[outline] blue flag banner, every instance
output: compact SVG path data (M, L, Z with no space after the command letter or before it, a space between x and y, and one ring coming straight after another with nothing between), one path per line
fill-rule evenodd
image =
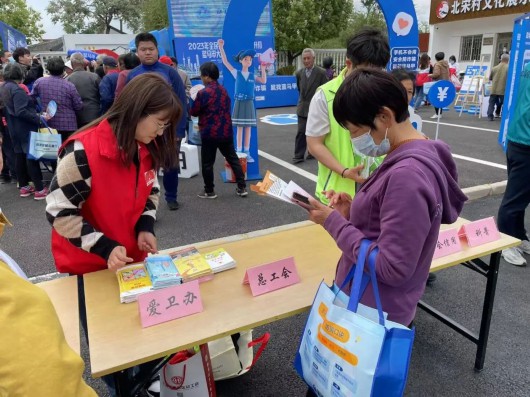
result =
M26 48L27 46L26 36L21 32L17 30L9 25L5 23L0 21L0 36L2 40L3 45L3 49L12 52L18 47L22 47Z
M96 53L88 50L78 49L72 49L67 51L67 55L69 58L72 54L77 53L77 52L82 54L86 60L91 61L95 61L97 57L99 54Z

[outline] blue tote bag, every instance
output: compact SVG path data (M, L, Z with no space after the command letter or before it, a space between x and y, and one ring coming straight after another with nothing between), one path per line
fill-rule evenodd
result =
M364 274L364 264L366 260L370 241L362 240L357 262L360 266L353 266L344 283L340 289L334 284L331 288L322 282L315 297L300 343L294 363L296 370L317 395L326 397L377 396L402 396L405 388L414 337L414 330L388 320L381 306L375 270L375 261L378 251L375 247L368 256L369 274ZM377 309L362 305L359 301L368 282L372 283ZM354 278L350 297L339 290Z
M61 135L57 133L57 131L50 129L46 122L42 119L45 128L39 130L39 132L33 131L30 132L30 139L27 157L32 160L57 160L59 149L62 143Z

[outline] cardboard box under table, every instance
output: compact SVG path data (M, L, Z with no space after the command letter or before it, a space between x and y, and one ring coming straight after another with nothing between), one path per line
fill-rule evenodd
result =
M236 261L237 265L235 269L216 274L213 280L202 283L200 287L204 308L203 312L147 328L141 328L137 304L120 304L117 280L114 274L106 270L85 275L85 288L90 346L91 372L94 377L115 373L119 384L125 384L120 371L138 364L165 357L172 353L222 337L288 317L306 311L312 303L319 284L323 278L329 285L334 279L335 269L340 253L334 241L322 227L308 221L257 232L194 244L202 253L223 247ZM463 242L463 252L434 260L431 270L435 271L462 263L466 265L477 258L491 254L490 265L493 269L488 278L480 337L475 343L479 344L475 366L480 369L483 364L496 283L496 276L501 250L518 244L519 240L503 235L501 240L471 249ZM241 284L247 268L293 256L302 282L291 286L256 297L252 296L249 286ZM453 322L452 327L464 334L465 328ZM438 314L426 305L420 304L437 318Z

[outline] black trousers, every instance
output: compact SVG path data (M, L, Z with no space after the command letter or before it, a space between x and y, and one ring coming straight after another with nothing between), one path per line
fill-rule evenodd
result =
M307 117L298 116L298 127L297 134L295 140L295 144L294 159L304 159L307 149L307 144L305 132L306 132Z
M24 187L28 185L30 180L34 183L35 189L36 191L40 191L44 188L42 180L42 173L40 167L39 161L33 160L28 159L26 154L22 153L15 153L16 172L18 181L20 187Z
M234 147L233 139L231 138L219 140L215 139L203 139L202 140L201 152L202 174L204 182L204 187L206 192L210 193L214 191L214 167L217 150L218 149L230 165L235 176L238 188L245 188L246 186L244 174Z
M9 132L6 129L3 135L2 141L2 154L4 161L4 165L1 171L1 175L5 177L11 177L16 178L16 165L15 154L13 150L13 146Z
M524 223L525 211L530 203L530 146L520 144L508 141L507 148L507 165L508 179L506 189L498 214L498 223L499 231L512 236L521 240L528 240Z
M504 101L504 95L492 95L494 94L490 95L489 103L487 115L490 119L494 117L494 109L496 115L500 115L502 110L502 108Z

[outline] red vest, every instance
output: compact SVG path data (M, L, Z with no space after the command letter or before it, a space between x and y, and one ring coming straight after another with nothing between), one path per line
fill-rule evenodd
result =
M135 226L144 210L148 198L156 175L153 169L152 157L144 144L138 142L138 150L140 161L139 169L133 164L127 167L123 165L115 136L107 120L103 120L99 125L82 132L65 141L63 148L69 141L77 140L83 143L91 173L91 191L89 197L82 205L81 216L97 230L126 248L128 257L133 258L135 262L144 260L146 256L145 252L138 249ZM73 245L65 238L52 229L52 251L58 271L64 273L83 274L108 268L106 260L95 254L90 253Z

